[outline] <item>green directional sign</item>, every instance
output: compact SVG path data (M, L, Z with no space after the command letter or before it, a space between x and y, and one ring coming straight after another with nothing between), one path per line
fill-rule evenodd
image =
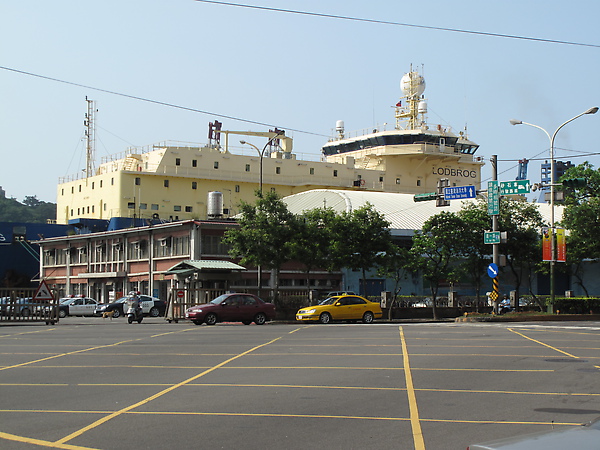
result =
M427 193L415 194L413 198L414 202L420 202L425 201L436 200L438 196L438 194L434 192L432 193Z
M488 187L487 191L488 201L488 215L499 215L500 211L500 197L498 185L498 181L488 181Z
M501 241L501 236L500 231L487 231L485 232L484 233L484 244L499 244Z
M522 194L530 192L531 185L530 184L530 180L516 180L514 181L500 182L500 195Z

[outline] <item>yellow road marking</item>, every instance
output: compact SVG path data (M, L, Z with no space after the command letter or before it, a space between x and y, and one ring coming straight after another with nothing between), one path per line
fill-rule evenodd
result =
M62 449L79 450L92 450L92 448L66 444L59 444L43 440L36 439L13 435L8 433L0 432L0 438L2 439L25 443L32 444L45 447Z
M266 343L256 346L253 348L226 360L190 378L167 388L147 398L120 410L112 413L102 418L83 428L72 433L55 442L61 444L67 442L96 427L103 424L112 419L130 411L136 408L152 401L182 386L218 369L232 361L248 354L255 350L266 346L282 338L278 337Z
M35 360L13 365L9 366L0 367L0 371L14 368L21 367L40 362L58 358L60 357L72 355L86 352L91 351L97 349L115 346L127 342L131 342L136 340L125 340L127 341L123 341L111 344L107 344L74 351L57 354L52 356ZM48 367L53 367L51 366L45 366ZM135 339L140 340L142 339Z
M410 366L408 352L403 330L403 328L399 327L403 356L403 362L409 406L410 419L413 437L414 446L415 450L425 450L425 446L421 427L415 393Z
M131 415L176 416L217 416L240 417L271 417L325 419L336 419L367 420L379 421L408 422L411 418L399 417L392 417L337 415L320 415L300 414L268 413L205 412L191 411L127 411L122 414ZM440 423L494 424L519 425L547 425L581 426L581 422L560 422L526 421L484 420L452 419L434 418L420 418L420 422ZM16 410L4 411L0 410L0 412L39 413L47 414L51 413L66 414L110 414L110 411L45 410ZM58 448L84 448L80 447L70 446L58 447L56 443L47 443Z
M30 331L12 334L10 334L0 335L0 338L13 338L13 337L22 335L38 333L44 332L53 331L56 329L54 328L45 328L42 330Z
M529 337L519 332L512 329L513 328L508 328L508 330L522 337L531 341L539 344L546 347L570 357L577 359L579 359L579 357L554 347L542 342L535 339Z

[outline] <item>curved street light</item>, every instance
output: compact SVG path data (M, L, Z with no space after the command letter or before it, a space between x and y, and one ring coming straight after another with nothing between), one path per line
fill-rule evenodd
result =
M597 107L593 107L566 121L557 128L551 136L550 133L540 126L515 119L510 119L510 125L518 125L523 124L542 130L548 137L550 141L550 159L551 163L550 172L550 195L551 217L551 222L550 226L551 230L551 249L550 272L550 294L552 308L554 303L555 297L554 271L556 259L555 256L556 252L555 235L554 193L555 181L554 143L557 134L564 126L582 116L588 114L594 114L600 109Z
M285 132L282 130L278 130L274 136L270 138L261 150L255 145L251 143L244 140L240 140L240 144L244 145L248 145L252 147L257 151L260 158L259 163L259 195L262 199L263 179L263 160L264 154L268 146L279 136ZM257 268L257 294L260 298L261 295L262 275L262 268L260 263Z

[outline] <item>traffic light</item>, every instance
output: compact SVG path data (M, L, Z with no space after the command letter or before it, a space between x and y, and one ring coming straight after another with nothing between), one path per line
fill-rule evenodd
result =
M425 201L436 200L437 198L437 193L433 192L435 193L427 193L415 194L413 200L414 198L414 202L420 202Z
M578 188L585 187L587 184L587 179L583 177L580 177L576 178L572 178L566 179L562 181L562 185L565 187L574 188Z

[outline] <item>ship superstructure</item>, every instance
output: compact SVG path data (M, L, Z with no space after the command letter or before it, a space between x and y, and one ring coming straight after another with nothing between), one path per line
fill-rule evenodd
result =
M292 140L283 130L276 129L263 132L223 130L220 121L210 122L207 145L175 142L164 142L145 147L131 147L125 152L104 158L99 166L88 160L86 172L60 179L57 192L57 222L65 224L78 219L111 219L117 217L174 221L215 217L228 217L238 213L240 201L253 202L259 185L265 190L276 191L281 197L314 189L351 189L384 192L409 193L433 192L439 179L448 178L450 185L479 185L482 161L473 155L479 147L462 133L454 134L450 129L439 126L431 127L426 123L426 104L422 95L425 86L424 79L417 73L411 71L402 78L401 86L405 95L396 106L396 127L391 130L377 130L357 136L346 135L343 124L338 121L337 136L322 147L322 155L305 156L293 153ZM213 202L214 193L219 193L218 201ZM220 205L218 211L213 208L214 204ZM90 127L89 111L86 120ZM241 136L257 144L244 141Z
M336 163L352 158L357 167L385 171L387 182L383 190L391 192L418 193L435 191L439 179L448 178L450 186L473 185L480 186L480 170L484 163L481 158L474 156L479 146L468 138L465 131L455 135L449 127L438 125L429 126L426 119L427 103L423 95L425 88L425 79L417 72L412 70L401 78L401 89L404 95L395 106L396 126L390 130L376 128L366 133L346 133L343 120L336 123L336 136L323 146L322 152L328 162Z

